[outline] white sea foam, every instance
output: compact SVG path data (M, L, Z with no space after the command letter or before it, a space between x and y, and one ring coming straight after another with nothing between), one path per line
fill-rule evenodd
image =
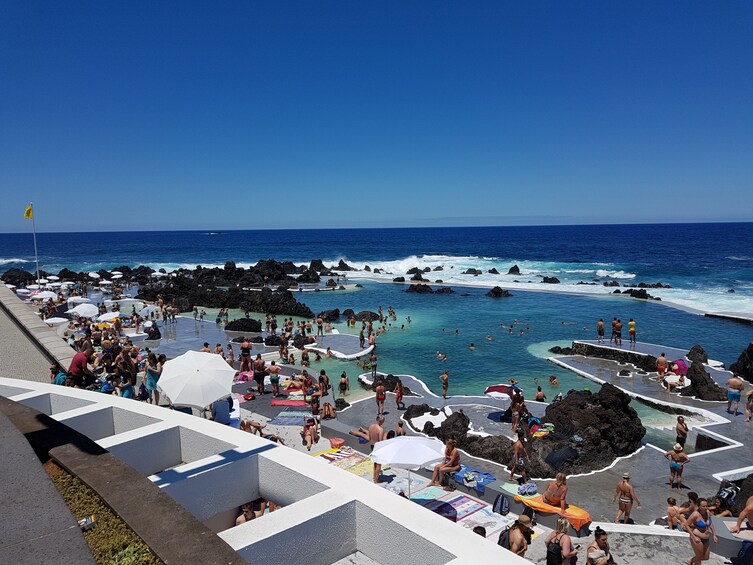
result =
M0 258L0 265L4 265L14 263L29 263L32 261L19 258L10 258L8 259Z
M728 256L724 258L726 259L736 261L749 261L753 260L753 257L747 256Z
M628 280L636 278L636 274L632 273L627 273L620 270L614 271L598 269L595 274L599 277L607 277L615 279L626 279Z

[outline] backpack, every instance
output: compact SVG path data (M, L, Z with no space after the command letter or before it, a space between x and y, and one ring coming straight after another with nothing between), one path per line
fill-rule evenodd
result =
M507 499L503 494L498 494L494 502L492 507L492 511L501 515L505 516L510 512L509 503Z
M136 397L137 400L144 401L148 399L149 398L149 394L143 382L139 387Z
M729 487L722 488L717 495L719 499L729 507L733 505L735 501L738 491L737 487L733 486L727 486Z
M498 539L497 544L505 549L510 550L510 526L506 526L500 533Z
M546 547L546 565L561 565L563 558L562 553L562 549L560 543L561 536L554 538Z

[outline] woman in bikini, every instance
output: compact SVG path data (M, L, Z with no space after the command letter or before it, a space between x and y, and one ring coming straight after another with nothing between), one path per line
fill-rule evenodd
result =
M710 538L713 538L715 544L718 540L709 510L708 500L701 498L698 501L698 509L690 515L685 524L685 529L690 535L690 541L694 554L692 558L688 561L688 565L699 565L704 561L708 561L710 554Z
M566 497L568 489L567 485L566 476L563 472L558 472L554 481L549 484L543 494L543 501L552 506L559 507L563 513L567 508Z
M613 499L613 504L619 496L618 512L614 523L620 523L620 517L624 514L623 523L630 523L630 515L634 502L637 503L638 508L640 508L641 504L636 495L633 487L630 483L630 474L626 472L623 475L623 480L617 485Z
M460 455L456 447L456 442L453 438L446 441L446 448L444 460L435 466L430 486L436 486L441 484L444 478L445 473L458 471L460 468Z

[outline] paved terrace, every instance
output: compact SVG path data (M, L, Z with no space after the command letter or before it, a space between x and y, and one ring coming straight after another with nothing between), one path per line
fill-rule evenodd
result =
M3 343L11 343L11 351L25 351L28 355L18 363L21 370L9 374L4 366L0 375L0 392L15 402L35 408L88 437L146 477L216 533L244 559L273 564L400 563L522 563L526 562L443 518L397 496L385 496L382 489L344 471L322 463L306 455L233 428L168 409L100 393L19 379L31 373L39 380L47 379L47 359L34 345L28 335L14 327L5 312L0 312ZM240 505L261 496L274 501L284 508L242 526L233 526ZM42 324L34 339L63 342L53 331ZM0 303L16 301L29 311L14 295L4 296L0 287ZM321 536L322 531L339 532L333 536ZM32 512L25 519L35 519L38 512Z

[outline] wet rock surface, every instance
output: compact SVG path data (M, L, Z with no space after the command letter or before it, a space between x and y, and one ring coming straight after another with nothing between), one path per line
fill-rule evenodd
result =
M240 318L231 321L225 326L225 330L230 331L236 331L254 333L258 333L262 331L262 325L260 321L250 318Z
M571 349L571 354L611 360L624 363L630 363L642 370L648 372L656 372L656 358L649 355L639 355L630 351L624 350L613 350L582 343L574 343ZM560 348L561 354L566 354L567 348ZM551 351L556 353L555 348L552 348Z
M485 294L488 296L494 298L506 298L514 296L510 292L498 286L495 286Z
M745 380L753 383L753 342L751 342L745 350L740 355L736 361L730 366L730 370Z
M571 391L560 401L549 405L541 422L554 424L554 432L546 437L529 439L527 449L530 457L526 463L528 471L532 477L553 478L559 470L569 474L583 473L607 467L617 458L633 453L639 448L646 432L637 413L630 405L630 397L611 384L605 383L597 393L586 391ZM468 434L470 419L461 411L456 411L436 427L428 421L422 431L443 441L453 437L460 448L474 456L491 460L509 467L512 463L513 441L503 436L482 437ZM404 417L409 420L432 410L429 405L410 406ZM527 425L522 427L527 434Z
M693 396L703 400L714 401L725 401L727 398L726 390L718 386L709 375L706 371L703 363L694 360L688 370L686 377L690 381L689 385L680 390L680 396Z

